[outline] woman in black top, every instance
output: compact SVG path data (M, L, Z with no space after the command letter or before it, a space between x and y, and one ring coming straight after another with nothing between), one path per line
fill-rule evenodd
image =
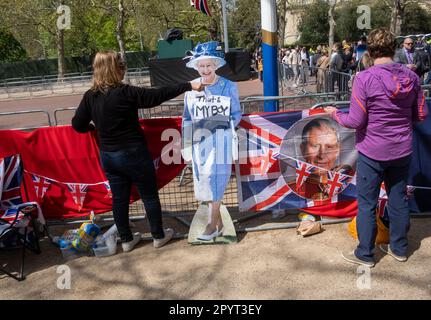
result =
M173 229L163 230L161 207L158 193L155 169L152 158L147 147L145 137L139 122L138 109L154 107L187 91L194 90L200 91L204 88L201 84L189 82L173 86L156 89L141 88L123 84L126 66L120 55L112 51L97 52L93 65L93 84L91 89L86 92L72 120L72 126L77 132L85 133L96 128L99 140L100 156L102 167L109 181L112 193L114 220L121 238L123 251L130 251L141 238L141 233L132 234L129 225L129 205L132 183L136 186L144 204L150 225L155 247L161 247L173 237Z

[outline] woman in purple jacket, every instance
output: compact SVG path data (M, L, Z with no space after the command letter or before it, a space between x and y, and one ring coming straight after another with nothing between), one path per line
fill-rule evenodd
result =
M374 61L374 66L357 74L354 82L349 112L345 114L333 107L325 107L325 112L331 114L334 119L342 125L349 128L356 129L356 147L359 153L357 165L357 178L358 206L357 227L359 244L354 252L343 253L343 258L349 262L370 267L374 266L374 252L376 233L376 224L375 211L379 196L381 183L384 182L388 197L388 209L390 224L390 244L379 247L383 252L387 253L399 261L407 261L407 235L410 225L409 207L406 194L408 174L412 151L413 122L423 121L427 112L425 102L425 97L421 89L419 78L415 73L404 66L393 61L396 45L395 39L392 33L385 29L377 29L370 32L368 40L368 50L371 57Z

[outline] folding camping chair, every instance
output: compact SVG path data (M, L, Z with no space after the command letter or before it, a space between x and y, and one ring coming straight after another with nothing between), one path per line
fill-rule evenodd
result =
M0 219L0 250L7 250L17 248L21 248L20 269L18 276L15 275L0 265L0 274L5 274L20 282L25 279L24 270L25 250L28 249L36 254L40 254L39 238L37 229L35 225L35 220L33 217L36 212L37 216L37 204L24 204L15 208L7 210L3 218L7 217L7 219ZM34 232L28 232L31 227Z

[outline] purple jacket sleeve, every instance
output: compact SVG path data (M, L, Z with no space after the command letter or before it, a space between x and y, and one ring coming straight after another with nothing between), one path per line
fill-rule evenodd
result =
M349 112L345 113L341 111L337 111L332 114L332 117L339 123L343 126L348 128L357 129L361 128L366 125L368 118L366 96L365 91L365 87L363 82L358 76L354 79L352 93L350 104Z
M412 107L413 109L413 121L416 122L420 122L424 120L427 115L428 111L427 104L425 100L425 96L423 91L420 85L420 83L418 80L418 89L416 98Z

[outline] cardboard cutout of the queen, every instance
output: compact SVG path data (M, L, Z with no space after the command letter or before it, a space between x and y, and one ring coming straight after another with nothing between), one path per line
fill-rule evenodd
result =
M197 45L188 58L187 67L192 68L198 71L200 78L193 80L205 84L205 90L201 92L191 91L186 93L184 100L185 107L182 121L183 135L183 160L192 162L195 198L199 201L208 203L206 210L200 207L201 214L207 217L204 226L195 236L196 241L211 241L222 235L226 236L227 227L226 222L232 223L230 217L227 222L222 218L223 212L227 212L221 201L230 179L233 160L237 160L238 148L235 130L241 119L240 102L236 83L217 75L216 70L226 64L222 54L217 51L218 42L210 42ZM191 227L192 234L194 223Z

